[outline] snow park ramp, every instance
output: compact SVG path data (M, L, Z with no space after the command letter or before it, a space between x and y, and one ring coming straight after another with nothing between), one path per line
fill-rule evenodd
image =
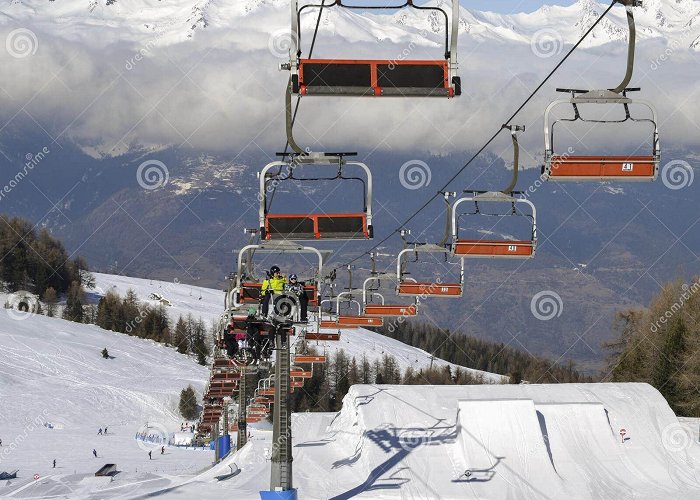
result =
M549 457L545 440L539 425L534 402L530 399L495 399L491 400L460 400L458 418L459 434L458 445L461 449L462 457L455 465L466 471L457 481L465 483L464 495L469 498L492 499L516 498L521 499L565 498L564 486Z
M644 492L644 498L699 498L697 485L688 484L673 470L681 470L664 447L657 447L652 440L645 446L628 449L629 439L612 428L608 410L600 403L577 403L559 403L537 404L536 408L542 427L545 431L556 471L565 481L572 494L595 498L627 498L633 496L631 492ZM653 430L654 424L650 421L646 425ZM636 428L641 425L637 421Z

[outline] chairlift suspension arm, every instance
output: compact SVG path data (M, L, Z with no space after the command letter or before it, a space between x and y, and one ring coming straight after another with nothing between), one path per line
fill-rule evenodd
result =
M632 7L639 5L641 5L641 1L637 0L616 0L625 6L628 25L629 29L627 63L625 76L620 84L615 88L611 91L618 94L626 89L632 77L634 64L636 37L636 29Z
M510 130L513 146L513 176L510 185L501 193L511 195L517 183L519 167L519 145L517 137L517 133L521 131L525 131L525 126L513 125L504 124L502 127Z

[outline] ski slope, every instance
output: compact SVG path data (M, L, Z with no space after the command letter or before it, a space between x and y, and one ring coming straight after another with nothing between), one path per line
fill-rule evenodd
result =
M556 385L408 386L353 385L339 413L293 414L294 484L301 499L341 499L357 498L388 499L410 498L477 499L633 499L700 499L700 443L684 431L687 421L682 426L658 392L647 384L568 384ZM258 431L245 447L212 468L194 477L161 477L156 481L102 487L99 498L141 498L148 497L213 499L232 495L239 499L256 499L269 486L271 433ZM221 475L233 476L221 482L216 479ZM626 434L620 439L619 429L626 428Z
M0 498L15 487L30 486L15 497L31 497L39 485L31 478L38 473L41 481L50 476L59 478L49 489L54 495L67 495L105 463L115 463L122 473L117 475L118 481L131 482L144 481L156 474L188 474L208 466L213 458L211 452L168 448L164 455L160 455L160 446L150 448L135 440L136 433L148 429L148 433L159 434L178 430L182 420L178 413L179 392L190 383L200 395L208 375L208 369L172 349L157 343L55 318L33 315L19 315L13 311L0 309L0 462L0 471L20 469L20 478L8 487L5 481L0 481ZM105 478L93 478L79 488L98 489ZM98 427L108 427L107 436L97 435ZM104 359L100 352L106 347L112 359ZM148 460L148 449L153 449L153 460ZM92 457L93 448L99 457ZM54 458L57 462L56 468L52 468Z
M224 292L217 290L183 284L99 273L94 273L96 280L96 288L93 292L93 300L98 301L100 296L111 290L124 297L129 289L133 290L141 302L152 307L159 307L159 301L148 299L152 293L156 293L169 300L172 306L165 306L173 323L181 316L186 317L189 313L196 319L202 317L208 326L222 314ZM309 342L319 352L331 356L341 349L350 357L355 357L359 362L364 354L371 363L377 360L381 361L384 355L393 355L402 374L408 367L418 370L422 368L450 366L453 371L459 366L437 358L431 360L431 355L423 350L409 346L401 342L362 328L341 331L341 341L323 342ZM459 367L472 375L490 383L502 383L508 379L500 375L464 367ZM332 329L320 329L326 333L334 333Z
M700 444L685 433L671 436L680 429L679 422L658 392L647 384L566 384L560 385L410 386L353 386L339 414L298 414L294 416L294 480L301 499L395 498L496 499L598 499L603 498L700 499ZM239 467L241 473L222 483L213 482L211 473L180 484L175 490L184 497L197 492L200 498L213 498L235 491L237 498L258 498L257 491L268 487L270 435L261 434L217 468L218 473ZM622 427L627 430L623 440L618 433Z
M583 499L614 498L700 499L700 449L697 419L677 419L658 392L646 384L487 385L468 386L352 386L339 413L306 413L293 415L294 480L301 499L493 498L560 498ZM243 499L259 498L258 491L268 488L272 432L255 428L249 444L212 468L213 451L168 448L163 456L156 447L152 461L133 436L149 421L151 432L178 430L181 419L176 415L179 389L191 383L200 394L209 372L191 359L153 342L44 316L18 316L13 312L0 310L0 439L0 470L21 469L18 480L0 481L0 498L187 498L216 499L231 495ZM94 478L94 472L105 463L116 463L120 473L112 478ZM104 360L99 353L106 346L114 359ZM108 436L97 436L97 427L109 426ZM221 482L216 476L231 476Z

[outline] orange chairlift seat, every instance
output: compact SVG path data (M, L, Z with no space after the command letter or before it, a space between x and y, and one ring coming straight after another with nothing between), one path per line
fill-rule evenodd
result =
M524 259L534 257L536 246L536 210L534 204L525 198L513 196L520 193L514 192L507 194L500 192L474 192L471 196L463 197L455 201L452 211L452 253L457 256L472 258L507 258ZM520 216L529 219L530 239L525 240L505 239L470 239L460 238L459 234L458 207L464 203L474 203L475 211L466 215L475 216L495 216L499 217ZM479 206L480 202L494 202L511 204L511 211L507 214L483 213ZM529 207L529 212L522 213L517 210L517 205Z
M357 96L447 97L453 97L461 94L461 82L457 74L457 42L459 26L459 0L450 0L451 8L449 13L440 6L425 6L415 5L413 0L406 0L400 5L351 5L345 0L335 0L323 6L324 8L339 7L354 9L394 9L409 7L434 13L444 22L444 58L433 60L412 60L402 57L391 60L321 59L301 58L301 47L300 16L304 10L322 6L310 3L299 8L297 0L292 0L292 43L290 49L290 62L286 65L291 71L291 92L303 95Z
M410 304L386 304L383 295L376 291L370 290L369 284L375 280L379 286L381 279L395 280L397 284L400 281L396 275L389 273L377 273L365 279L363 286L363 312L365 316L391 317L394 316L417 316L417 301ZM378 296L381 302L378 304L370 302L372 296Z
M300 154L288 153L289 160L272 162L266 165L259 174L259 221L261 240L298 240L319 239L338 240L369 239L373 238L372 211L372 174L366 164L355 161L347 161L345 157L356 153L306 153ZM362 211L339 213L329 213L323 212L307 214L271 213L267 195L280 183L287 180L306 182L331 181L355 181L361 183L363 187ZM323 177L300 177L296 175L301 165L318 165L335 169L335 175ZM349 167L357 167L363 171L364 177L346 174Z
M336 297L336 316L329 319L320 321L320 328L348 329L352 329L360 327L378 327L383 325L383 319L380 317L373 317L362 313L362 307L360 303L352 298L352 291L345 291L340 293ZM345 297L347 297L345 301L350 304L355 303L358 308L358 315L340 314L340 308L341 300Z
M290 370L290 375L291 377L300 378L310 378L313 376L313 372L310 370L304 370L297 368L293 368L295 369Z
M294 355L294 362L299 364L320 363L326 363L327 359L326 356L320 355Z
M446 258L451 251L444 246L432 244L413 244L411 248L406 248L400 251L397 258L397 274L400 278L397 287L397 295L403 296L441 297L448 298L457 298L462 297L464 277L464 259L460 258L459 277L459 282L444 282L439 279L431 281L418 281L412 278L405 277L408 273L404 271L404 266L403 257L411 253L416 255L415 261L418 261L418 253L444 254Z
M628 97L627 93L641 89L628 87L633 71L636 31L632 7L642 5L636 0L617 0L626 7L629 31L627 66L625 75L621 83L614 89L591 90L569 89L555 89L558 91L572 94L570 98L556 100L546 107L544 118L545 159L542 171L544 179L551 178L558 181L603 181L608 180L631 181L652 181L656 179L660 160L660 151L657 115L654 107L649 102ZM627 121L651 124L651 152L645 155L581 155L557 154L554 150L554 128L557 123L578 121L613 126ZM591 104L623 107L625 115L624 119L587 119L582 117L580 108L581 104ZM573 109L573 117L556 119L550 124L550 114L554 108L562 104L570 104ZM650 113L651 118L633 118L629 105L639 105L648 109Z
M333 333L311 332L306 332L304 339L311 341L336 341L340 340L340 333Z

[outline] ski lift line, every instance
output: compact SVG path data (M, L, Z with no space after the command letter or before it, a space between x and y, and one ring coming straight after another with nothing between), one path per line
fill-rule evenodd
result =
M389 240L392 236L403 228L430 204L434 200L441 195L458 176L471 165L476 158L496 139L503 129L499 128L477 152L451 177L439 191L429 199L397 228L377 243L371 249L349 261L346 265L353 263L377 248ZM508 119L505 123L510 123L534 97L564 63L583 42L588 36L618 2L622 2L625 0L613 0L606 10L595 21L570 50L565 55L525 100Z

